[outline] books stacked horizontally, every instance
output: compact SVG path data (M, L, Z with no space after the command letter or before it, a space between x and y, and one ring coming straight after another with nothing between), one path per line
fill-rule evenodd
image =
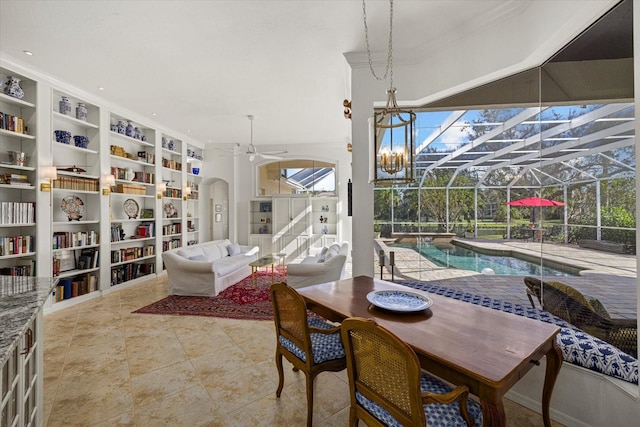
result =
M29 180L28 176L23 174L16 174L10 173L12 174L4 174L0 175L0 183L14 186L27 187L31 187L32 185Z

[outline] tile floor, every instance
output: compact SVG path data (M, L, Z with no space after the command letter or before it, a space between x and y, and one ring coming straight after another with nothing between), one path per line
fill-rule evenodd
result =
M162 275L45 316L44 361L44 426L304 426L307 418L304 375L285 368L285 384L281 399L276 399L277 375L274 362L275 335L272 322L201 317L131 314L134 310L166 296L166 277ZM345 372L320 374L315 383L314 426L346 426L348 422L348 388ZM526 427L543 425L539 415L505 399L508 426Z

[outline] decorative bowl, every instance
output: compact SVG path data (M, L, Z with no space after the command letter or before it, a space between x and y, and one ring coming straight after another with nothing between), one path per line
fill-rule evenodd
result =
M193 169L192 167L192 172L194 175L198 175L200 170L200 168L194 167Z
M83 148L87 148L89 140L88 137L81 135L74 135L73 138L74 138L75 146L78 147Z
M71 133L67 131L61 130L55 130L54 133L55 133L56 141L60 143L69 144L70 144L71 137Z

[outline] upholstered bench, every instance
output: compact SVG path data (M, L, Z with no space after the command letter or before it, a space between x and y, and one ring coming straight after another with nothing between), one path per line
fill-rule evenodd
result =
M545 311L521 305L477 295L423 282L413 281L396 281L396 283L435 294L494 309L557 325L562 329L557 337L557 342L562 352L564 361L616 378L638 385L638 363L637 359L609 344L588 334L559 318Z

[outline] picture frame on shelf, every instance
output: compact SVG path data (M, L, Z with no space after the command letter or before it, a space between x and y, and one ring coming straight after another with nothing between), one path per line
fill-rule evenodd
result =
M154 218L154 209L141 209L140 216L141 219L150 219Z
M75 252L72 250L65 250L63 251L59 251L56 256L60 263L60 272L64 272L69 271L76 269L76 265Z
M271 212L271 203L267 202L261 202L259 205L259 211L262 212Z

